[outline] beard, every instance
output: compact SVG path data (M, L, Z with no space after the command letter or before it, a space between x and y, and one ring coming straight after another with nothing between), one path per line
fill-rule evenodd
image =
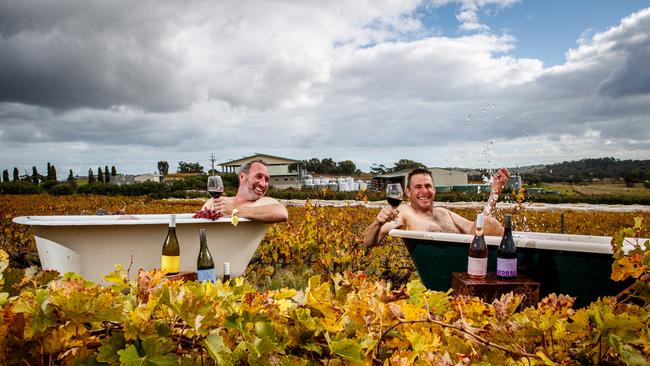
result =
M267 191L263 191L262 194L255 190L255 188L251 183L247 182L243 182L242 187L242 191L241 191L243 198L244 198L249 201L255 201L263 197L266 192Z

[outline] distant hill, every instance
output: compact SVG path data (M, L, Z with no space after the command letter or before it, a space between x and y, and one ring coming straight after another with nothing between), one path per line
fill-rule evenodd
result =
M574 183L608 179L623 179L627 182L642 182L650 179L650 160L621 160L610 157L603 158L585 159L575 161L567 161L560 163L545 165L536 165L513 168L508 169L513 173L521 174L527 183L542 182L572 182Z

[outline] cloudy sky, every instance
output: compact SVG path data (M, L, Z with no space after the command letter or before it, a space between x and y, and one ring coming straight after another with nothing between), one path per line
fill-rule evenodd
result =
M508 167L608 156L624 159L650 159L650 0L415 0L287 1L225 0L141 1L67 0L0 0L0 169L30 170L34 164L44 173L46 161L54 163L61 177L70 170L84 175L90 167L113 165L122 173L154 172L158 160L167 160L173 171L179 161L198 162L208 168L211 153L219 163L258 152L298 159L331 157L335 160L351 160L365 171L373 164L391 165L402 157L438 167Z

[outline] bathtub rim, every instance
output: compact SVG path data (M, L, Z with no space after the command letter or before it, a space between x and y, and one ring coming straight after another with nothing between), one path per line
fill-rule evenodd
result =
M33 216L22 216L14 217L12 221L17 224L36 226L103 226L126 225L169 225L169 214L130 214L126 215L55 215ZM216 220L200 218L192 218L193 213L181 213L176 215L176 225L204 223L231 223L231 216L222 217ZM246 222L251 220L240 217L238 222ZM131 216L137 219L119 219L124 216Z
M513 231L513 238L518 248L526 248L561 251L606 254L612 255L611 236L595 236L572 234L562 234L530 232ZM440 242L463 243L470 244L475 235L467 234L418 231L411 230L391 229L388 234L393 237ZM501 240L501 236L485 236L486 244L492 246L498 246ZM635 248L633 243L637 242L635 238L625 238L623 249L625 253ZM641 238L637 241L641 244L649 239L644 238Z

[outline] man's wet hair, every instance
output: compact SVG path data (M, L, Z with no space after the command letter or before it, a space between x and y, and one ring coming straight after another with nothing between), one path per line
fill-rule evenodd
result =
M407 187L410 187L411 177L415 175L421 174L425 174L430 176L433 182L433 177L431 171L427 169L423 168L415 168L408 173L407 180Z
M268 167L268 165L264 160L260 159L256 159L246 163L241 167L240 172L242 172L246 174L248 174L253 163L259 163L267 167Z

